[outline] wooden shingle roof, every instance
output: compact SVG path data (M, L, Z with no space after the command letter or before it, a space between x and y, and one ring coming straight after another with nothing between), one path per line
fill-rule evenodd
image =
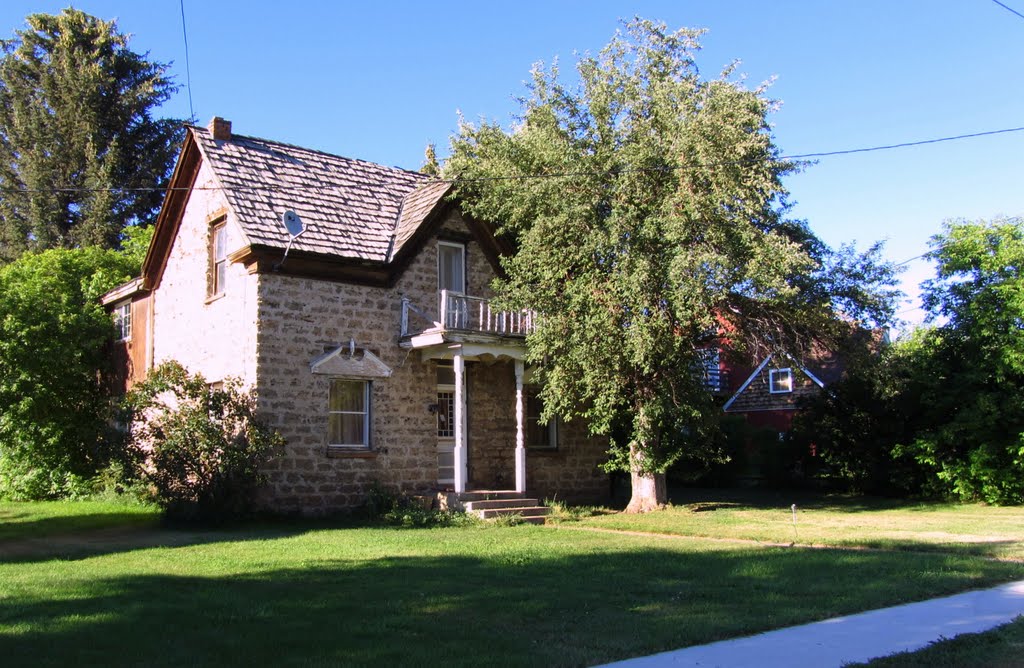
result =
M292 250L372 263L388 263L448 193L451 185L419 173L339 156L269 140L234 134L227 140L215 140L208 129L193 127L189 129L205 161L212 170L251 245L285 249L290 238L280 219L286 211L295 211L306 229L292 246Z

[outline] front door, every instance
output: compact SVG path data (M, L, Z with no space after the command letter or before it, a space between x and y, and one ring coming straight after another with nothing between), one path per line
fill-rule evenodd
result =
M455 469L454 453L455 437L455 384L454 369L451 361L437 361L437 442L438 484L444 486L454 485Z

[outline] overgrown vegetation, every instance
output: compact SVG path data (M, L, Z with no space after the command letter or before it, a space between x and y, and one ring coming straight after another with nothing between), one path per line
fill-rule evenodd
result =
M92 489L91 479L120 457L119 441L111 429L110 344L113 338L113 322L98 300L102 294L139 271L135 257L94 247L27 254L0 270L0 498L35 499L85 495Z
M932 240L930 256L937 264L937 277L923 286L925 303L936 325L918 330L878 356L850 368L846 379L823 394L802 418L795 435L805 443L815 443L834 473L859 491L896 494L928 494L1000 504L1024 503L1024 283L1024 221L1018 218L989 221L949 221Z
M362 509L363 515L372 521L394 526L409 528L444 527L449 526L464 526L476 523L477 519L464 513L435 507L434 500L427 497L417 497L396 493L379 484L375 484L371 488Z
M243 515L253 510L256 494L265 477L260 468L284 446L283 438L260 421L256 415L254 393L244 391L237 379L226 379L221 387L213 387L199 374L191 375L177 362L166 362L152 370L145 380L131 389L125 401L130 426L128 449L141 477L154 487L156 501L171 519L214 521Z

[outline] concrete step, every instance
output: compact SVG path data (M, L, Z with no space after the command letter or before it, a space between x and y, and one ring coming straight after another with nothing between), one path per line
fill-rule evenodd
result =
M465 492L458 494L458 499L462 502L493 500L501 500L522 499L525 495L521 493L509 490L474 490L476 491Z
M479 510L525 507L534 507L539 506L537 499L529 498L519 498L517 499L501 499L465 501L464 506L467 512Z

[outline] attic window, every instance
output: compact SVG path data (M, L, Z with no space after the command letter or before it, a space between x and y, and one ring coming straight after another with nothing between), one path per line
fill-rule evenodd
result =
M213 297L223 295L226 282L227 256L227 238L225 221L221 220L211 227L210 240L210 247L211 266L209 295Z
M769 373L769 389L771 394L788 393L793 392L793 382L791 369L786 368L784 369L772 369Z

